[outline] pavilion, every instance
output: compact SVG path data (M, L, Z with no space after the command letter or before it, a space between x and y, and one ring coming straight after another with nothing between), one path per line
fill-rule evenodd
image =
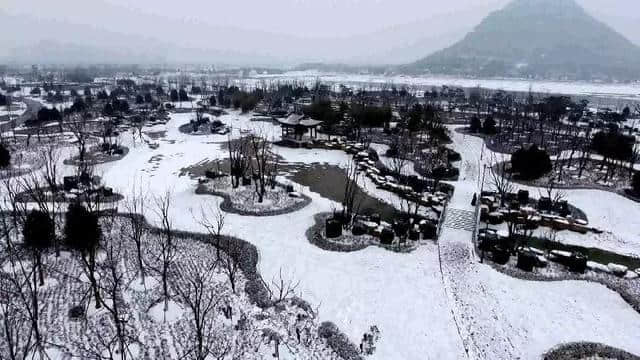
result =
M323 123L322 121L310 119L306 118L304 115L294 114L290 114L287 118L279 119L278 120L282 130L282 137L291 139L290 135L293 134L293 140L302 140L304 134L308 131L311 138L317 138L317 126Z

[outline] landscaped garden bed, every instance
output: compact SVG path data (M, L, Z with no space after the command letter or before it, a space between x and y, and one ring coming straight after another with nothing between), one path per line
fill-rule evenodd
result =
M597 343L577 342L575 343L563 344L544 354L544 360L605 360L609 359L622 360L640 360L640 357L620 349Z
M349 252L361 250L369 246L377 246L397 252L409 252L415 249L421 241L428 240L435 241L437 236L437 223L431 220L415 218L401 219L391 224L380 219L379 215L366 216L362 215L349 217L341 213L321 213L314 216L315 224L307 230L306 235L309 242L325 250L343 252Z
M583 248L576 246L565 245L546 239L531 237L514 236L510 237L499 234L495 229L487 228L479 231L477 242L477 251L482 261L488 263L497 270L511 276L527 280L544 281L571 280L584 280L600 283L619 293L636 311L640 312L640 259L596 249Z
M90 147L84 155L84 160L81 162L79 155L73 157L64 161L64 164L77 166L80 165L95 165L102 164L123 159L129 152L129 148L125 146L114 144L102 143L104 144L97 145Z
M275 183L267 188L261 202L256 190L253 178L248 177L244 178L242 184L235 188L232 185L231 177L223 174L211 172L209 177L200 179L196 192L198 194L206 194L220 196L224 199L220 206L223 211L242 215L257 216L274 216L293 212L301 209L311 202L311 198L295 190L292 185L286 185Z

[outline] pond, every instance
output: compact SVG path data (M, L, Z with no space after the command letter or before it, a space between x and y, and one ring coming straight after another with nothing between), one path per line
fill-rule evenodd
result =
M635 269L640 268L640 259L633 257L619 254L596 248L576 246L577 245L568 245L542 238L534 237L526 241L527 246L534 247L539 249L560 250L572 252L579 252L587 256L588 260L597 262L605 265L609 263L613 263L626 266L630 269Z
M287 178L299 184L309 187L311 191L315 192L328 199L341 203L344 197L344 191L347 180L347 174L345 170L337 166L317 163L311 164L285 164L281 169ZM382 219L388 222L392 222L400 212L390 205L380 200L369 195L358 186L356 197L356 201L359 205L360 213L364 215L370 215L373 213L379 213Z

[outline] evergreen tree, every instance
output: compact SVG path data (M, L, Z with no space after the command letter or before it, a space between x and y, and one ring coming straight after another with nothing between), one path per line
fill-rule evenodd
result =
M33 210L28 214L23 227L24 245L31 251L35 266L38 272L40 281L40 286L44 286L44 274L42 264L42 253L53 244L55 237L55 229L53 221L46 212L38 210Z
M11 154L4 144L0 144L0 168L6 168L10 166L11 162Z

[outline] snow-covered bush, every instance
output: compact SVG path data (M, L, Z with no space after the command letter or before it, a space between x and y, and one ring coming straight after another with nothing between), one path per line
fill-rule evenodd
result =
M319 337L324 338L331 349L335 351L341 358L347 360L354 359L362 359L357 349L348 339L346 335L342 333L334 323L330 322L323 322L318 329L318 333Z

